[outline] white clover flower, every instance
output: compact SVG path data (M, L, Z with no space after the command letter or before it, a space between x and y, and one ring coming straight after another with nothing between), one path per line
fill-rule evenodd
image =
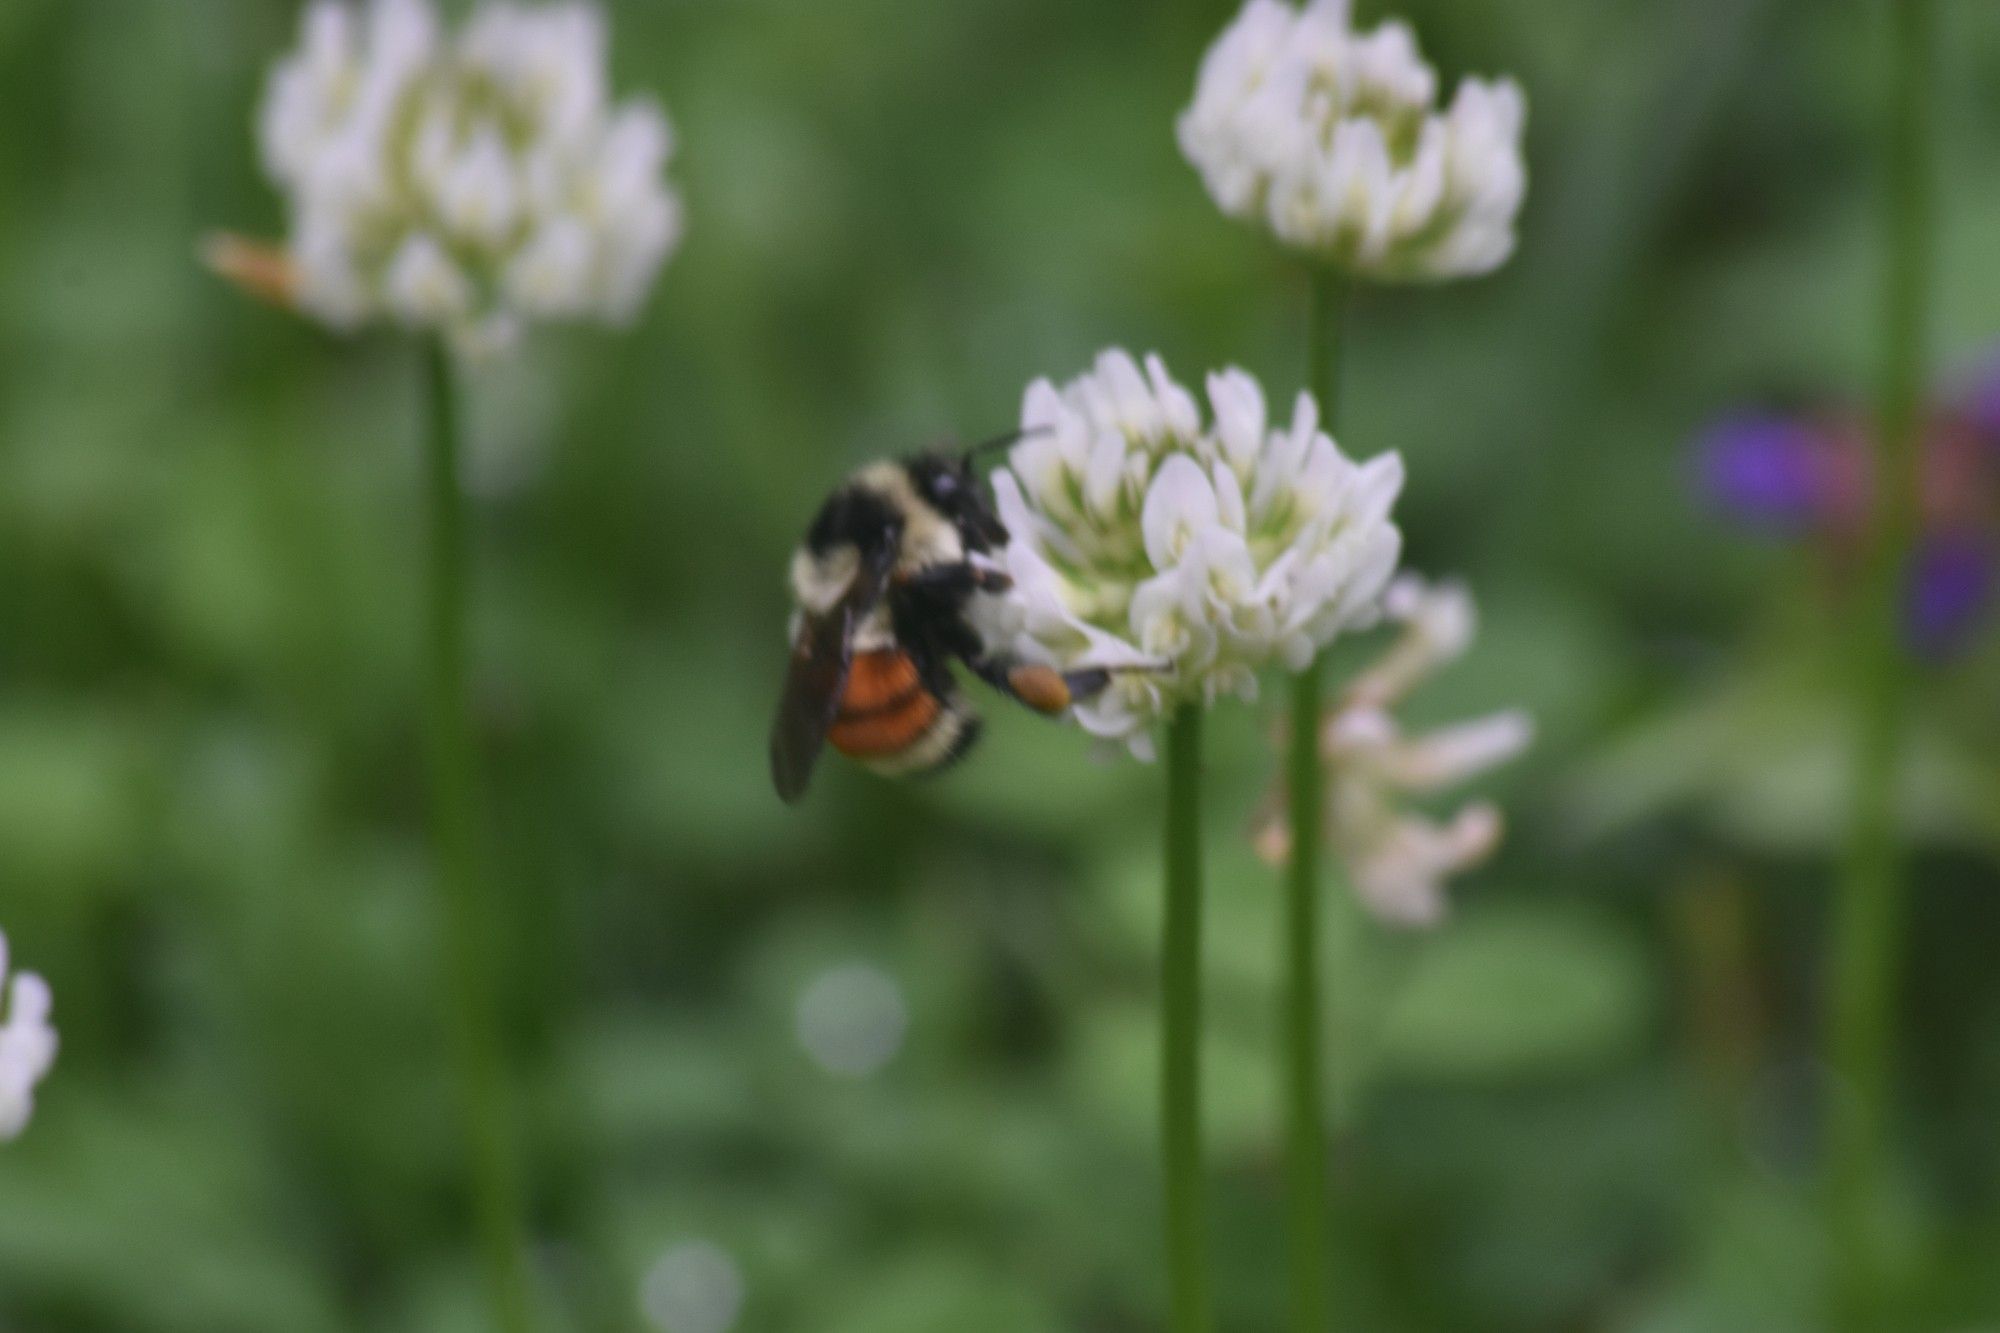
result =
M0 999L6 1002L0 1006L0 1142L13 1140L24 1130L32 1114L34 1089L52 1067L58 1048L57 1034L48 1021L53 1001L48 985L38 974L20 972L8 982L8 948L4 933L0 933Z
M1021 417L1026 435L994 478L995 500L1012 539L998 561L1015 580L1008 621L984 626L990 642L1067 671L1091 667L1127 668L1104 691L1075 705L1074 717L1091 734L1124 743L1140 758L1152 757L1150 728L1180 705L1255 694L1255 672L1275 658L1297 671L1342 630L1372 622L1402 546L1389 512L1404 480L1401 459L1392 453L1357 465L1321 429L1315 400L1301 393L1289 425L1270 424L1261 386L1239 369L1208 377L1212 423L1154 355L1141 366L1121 349L1100 354L1092 371L1059 388L1045 379L1028 388Z
M537 8L495 1L482 7L453 35L442 28L428 0L371 0L364 11L330 0L317 0L305 11L299 48L276 67L260 112L259 131L265 170L288 197L292 230L279 264L252 245L227 239L210 248L211 262L227 275L343 331L379 320L448 332L464 352L502 347L528 319L629 321L681 233L680 202L662 179L673 141L666 117L649 102L610 105L605 78L606 27L596 7L578 0Z
M1302 11L1281 0L1250 0L1202 60L1193 102L1178 120L1178 141L1219 207L1228 215L1268 226L1280 240L1356 276L1385 281L1439 280L1491 272L1510 255L1526 179L1521 143L1525 98L1512 80L1465 79L1447 108L1438 108L1438 75L1421 57L1409 26L1393 20L1365 33L1352 29L1349 0L1312 0Z
M1437 795L1515 757L1532 741L1532 720L1513 709L1416 736L1406 736L1392 710L1417 685L1468 650L1476 627L1473 605L1465 589L1454 583L1431 585L1407 575L1396 580L1383 599L1385 614L1404 629L1376 665L1359 675L1324 721L1320 748L1329 772L1328 837L1362 903L1386 923L1410 926L1435 924L1446 914L1445 880L1486 860L1497 846L1503 829L1499 811L1487 802L1469 803L1441 822L1407 808L1405 797ZM1289 851L1289 826L1273 802L1256 839L1262 857L1282 864Z

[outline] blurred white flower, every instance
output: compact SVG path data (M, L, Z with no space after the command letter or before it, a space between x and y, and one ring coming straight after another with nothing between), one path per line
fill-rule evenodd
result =
M49 1021L52 1005L51 993L45 981L35 973L19 972L9 981L7 940L0 932L0 1007L0 1143L14 1139L25 1129L32 1114L34 1089L52 1067L58 1048L58 1038Z
M641 1286L640 1307L651 1325L662 1333L727 1333L739 1322L745 1297L745 1285L737 1264L727 1252L708 1241L694 1240L678 1244L665 1251L647 1271Z
M384 319L450 333L463 352L504 347L526 319L626 321L635 314L681 231L680 202L662 178L673 140L665 115L647 102L610 105L605 81L606 27L597 7L579 0L533 8L492 0L453 34L443 29L428 0L370 0L364 11L332 0L316 0L305 13L299 47L274 70L258 120L264 166L288 198L292 232L280 255L228 238L210 247L217 269L338 329Z
M828 1073L850 1078L866 1077L885 1067L902 1048L910 1020L902 992L895 980L879 969L861 962L832 968L816 977L799 995L795 1016L797 1039L812 1060Z
M1380 658L1349 684L1344 698L1347 706L1389 710L1431 675L1460 658L1470 648L1477 630L1477 614L1468 589L1456 581L1431 584L1412 574L1394 580L1383 597L1383 614L1404 631Z
M1532 741L1532 719L1514 709L1415 736L1406 736L1392 711L1415 686L1468 650L1476 627L1472 601L1462 585L1431 585L1407 575L1396 580L1383 600L1385 613L1403 632L1374 666L1358 676L1323 722L1321 749L1329 774L1327 821L1328 838L1361 901L1384 922L1408 926L1435 924L1446 912L1445 880L1486 860L1497 846L1503 829L1499 812L1488 802L1469 803L1441 822L1407 808L1405 797L1439 794L1515 757ZM1272 802L1256 837L1260 854L1273 864L1283 863L1289 852L1289 826L1278 802Z
M1404 480L1401 459L1391 453L1357 465L1321 429L1315 400L1301 393L1289 424L1272 424L1257 380L1233 368L1208 378L1212 423L1154 355L1142 365L1115 348L1100 355L1093 370L1060 387L1042 379L1027 389L1021 420L1026 434L993 481L999 511L1012 539L999 561L1015 580L1010 622L982 626L990 639L1028 659L1067 669L1128 667L1101 693L1076 704L1073 715L1086 730L1151 758L1150 728L1182 703L1211 703L1222 694L1254 695L1256 671L1276 658L1297 671L1342 630L1372 622L1402 544L1389 513Z
M1267 225L1279 239L1356 276L1385 281L1436 280L1487 273L1509 257L1527 180L1521 147L1526 101L1514 81L1466 79L1445 108L1438 107L1439 81L1405 23L1391 20L1365 33L1352 29L1349 0L1312 0L1302 11L1281 0L1250 0L1202 60L1194 100L1177 123L1180 146L1226 215Z

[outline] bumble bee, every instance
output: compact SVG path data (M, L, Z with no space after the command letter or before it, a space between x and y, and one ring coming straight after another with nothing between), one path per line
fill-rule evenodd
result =
M1011 434L954 456L934 451L873 463L852 474L823 504L791 562L790 579L796 606L789 668L769 746L776 792L788 803L801 798L824 742L874 770L892 777L937 772L963 757L979 737L981 721L957 686L949 664L956 659L994 687L1043 715L1055 715L1105 686L1110 674L1102 669L1066 673L1011 658L989 646L967 616L975 595L1006 593L1012 580L987 557L1009 538L973 467L978 455L1013 444L1020 436Z

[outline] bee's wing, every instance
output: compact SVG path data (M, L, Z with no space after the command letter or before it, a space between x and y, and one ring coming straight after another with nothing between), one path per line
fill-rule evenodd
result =
M853 630L878 602L887 586L890 560L886 557L863 565L843 599L824 614L801 616L770 742L771 773L778 794L786 803L796 802L805 791L828 730L837 714L851 663Z
M789 803L797 801L805 791L828 729L837 711L851 662L852 607L845 601L824 615L802 617L792 648L790 662L770 740L772 778L780 798Z

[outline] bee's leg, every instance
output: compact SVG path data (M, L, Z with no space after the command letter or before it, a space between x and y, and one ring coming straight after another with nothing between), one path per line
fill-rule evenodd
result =
M937 595L948 598L962 598L974 592L1001 593L1013 588L1013 579L1002 570L965 561L933 565L896 576L895 581L899 587L916 593Z
M968 656L964 659L971 670L999 690L1039 713L1050 716L1060 714L1075 702L1087 699L1102 691L1109 684L1110 672L1103 669L1087 669L1062 672L1048 666L1026 662L1003 655L994 654L979 657Z

